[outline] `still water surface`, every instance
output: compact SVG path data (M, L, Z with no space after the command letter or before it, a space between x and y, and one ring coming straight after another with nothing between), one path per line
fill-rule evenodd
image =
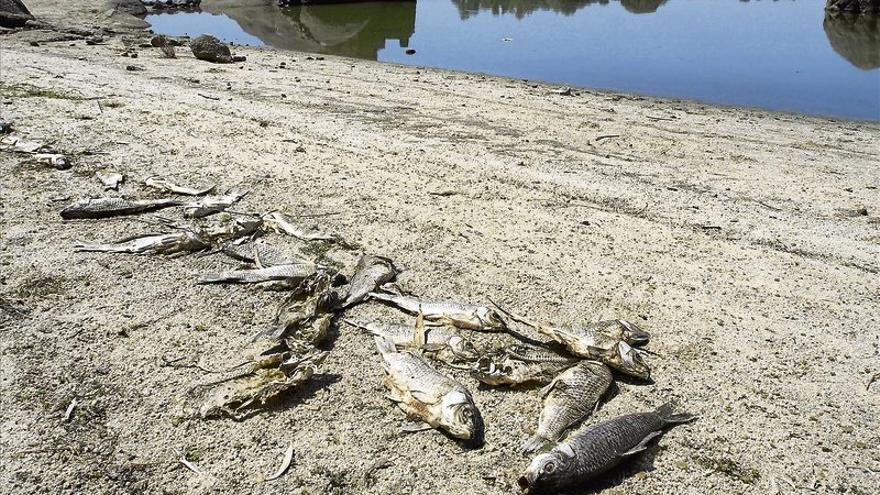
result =
M203 0L200 11L148 16L156 32L176 35L210 33L232 42L408 64L465 70L589 87L859 119L880 120L880 17L825 17L823 0L734 1L728 0L430 0L313 5L279 8L274 0ZM406 48L416 49L414 54L406 55Z

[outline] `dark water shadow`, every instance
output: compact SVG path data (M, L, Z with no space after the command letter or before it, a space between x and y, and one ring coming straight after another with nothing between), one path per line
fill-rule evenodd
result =
M488 11L496 16L512 14L519 20L537 11L550 11L566 15L571 15L584 8L591 5L608 5L612 0L451 0L457 8L461 19L467 19L477 14L481 11ZM624 9L633 14L653 13L668 0L619 0Z
M856 14L837 13L833 14L827 13L824 19L823 26L825 33L832 48L836 53L856 67L863 70L870 70L880 68L880 16L865 14L860 15Z

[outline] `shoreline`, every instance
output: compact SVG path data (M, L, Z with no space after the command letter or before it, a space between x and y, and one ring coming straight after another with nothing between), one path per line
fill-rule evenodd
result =
M701 420L669 431L642 456L598 481L603 494L796 493L807 488L854 495L872 493L880 461L878 357L880 353L880 209L880 124L588 89L570 97L553 94L556 84L323 55L324 61L270 48L235 47L248 61L224 66L197 61L185 46L170 60L154 48L139 48L150 36L120 28L93 46L81 39L29 46L54 32L0 35L0 117L29 139L50 143L74 162L68 171L39 166L26 155L0 152L0 370L4 483L10 493L96 493L426 493L511 494L528 460L516 449L536 428L542 400L537 388L512 391L480 387L466 372L442 367L469 388L486 421L486 446L467 450L437 432L398 433L402 417L383 396L381 361L370 338L343 326L331 328L325 363L306 386L242 421L192 419L187 390L213 378L207 371L230 368L255 351L249 338L271 322L283 293L260 288L195 285L199 275L234 267L221 255L172 257L72 252L74 241L110 241L158 229L137 216L103 221L62 221L57 212L78 198L118 194L133 198L159 197L142 186L144 178L158 174L187 185L251 191L235 208L250 213L275 208L302 217L303 226L339 235L351 244L317 248L271 233L268 242L331 259L350 275L360 249L390 257L406 269L398 280L416 295L480 303L491 300L536 320L576 322L625 317L651 333L652 384L618 382L618 393L585 421L589 424L674 401ZM80 26L117 26L87 0L33 0L32 12ZM355 307L350 317L410 321L391 308L371 303ZM295 460L282 478L264 483L291 444ZM97 172L126 175L118 193L103 190ZM505 343L503 336L467 334L480 342ZM200 468L197 475L179 464L181 455ZM131 45L138 58L118 55Z

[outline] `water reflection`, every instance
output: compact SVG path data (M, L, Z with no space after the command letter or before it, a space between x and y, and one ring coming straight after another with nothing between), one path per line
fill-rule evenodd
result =
M467 19L475 15L481 10L491 11L493 15L513 14L519 20L536 11L544 10L556 12L565 15L570 15L591 4L608 5L611 0L451 0L457 6L461 19ZM668 0L619 0L620 4L628 11L636 14L654 12Z
M258 38L267 45L283 49L320 53L326 53L375 60L379 51L385 48L387 40L398 40L400 47L407 47L415 29L416 3L412 1L398 2L370 2L346 4L308 5L280 8L273 1L248 1L203 3L202 11L217 14L222 14L232 19L247 33Z
M828 41L835 52L855 66L861 69L867 70L880 68L880 16L868 15L859 15L838 14L834 15L826 15L823 25Z

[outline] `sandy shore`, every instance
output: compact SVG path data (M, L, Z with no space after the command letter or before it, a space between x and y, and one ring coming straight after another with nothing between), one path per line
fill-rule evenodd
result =
M398 434L401 416L383 396L380 361L370 339L344 326L332 332L325 366L305 389L242 422L186 418L186 389L212 378L196 368L166 366L169 359L219 370L239 363L249 348L249 336L271 321L281 294L247 287L195 286L197 274L229 266L223 256L149 257L73 253L75 239L107 241L156 229L136 219L63 222L57 212L75 198L104 195L96 171L125 173L122 195L150 198L141 180L156 173L190 184L249 189L238 210L282 209L408 268L400 281L414 293L482 303L489 298L540 320L572 321L628 317L652 333L653 384L619 383L619 392L590 422L675 401L702 419L669 432L644 456L596 485L606 493L873 493L880 480L880 383L867 385L880 366L880 125L589 91L561 97L550 86L500 78L334 58L308 60L306 54L242 48L247 63L223 66L196 61L185 47L168 60L155 49L137 48L138 59L120 57L125 45L143 43L145 33L116 33L94 47L81 40L29 44L58 34L34 31L0 36L0 120L12 121L18 132L72 154L74 167L64 172L35 165L22 155L0 152L0 315L3 492L10 493L309 493L511 493L527 460L516 449L535 427L541 403L538 391L482 390L464 371L448 370L472 390L487 422L485 447L468 451L438 433ZM110 26L96 1L29 1L35 14L59 25ZM263 483L291 443L296 453L291 471L277 481ZM356 316L403 318L386 307L367 303L351 313ZM358 251L334 247L326 255L352 270ZM195 475L176 461L185 454L204 472ZM65 410L75 397L79 403L66 423ZM271 242L292 244L288 237L269 236Z

